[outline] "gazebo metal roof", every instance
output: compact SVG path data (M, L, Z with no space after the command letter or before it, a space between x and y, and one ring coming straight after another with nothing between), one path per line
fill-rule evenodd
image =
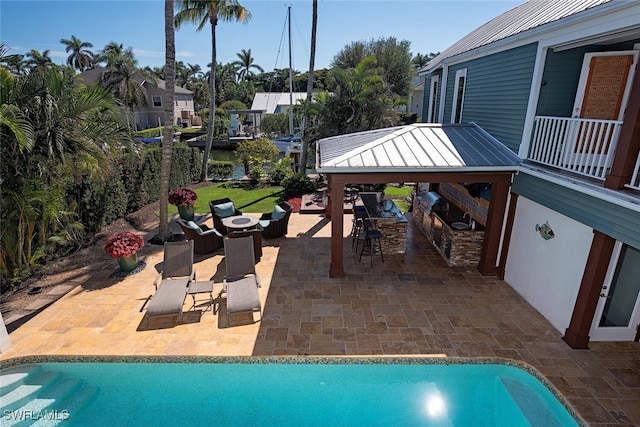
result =
M361 132L320 139L317 144L316 157L317 172L322 173L361 173L372 172L376 173L393 172L503 172L516 171L522 159L475 123L468 124L415 124Z
M482 250L478 269L483 275L497 273L498 253L508 195L513 173L517 172L521 160L518 156L476 124L415 124L342 135L318 140L316 152L316 171L327 175L328 194L327 215L332 221L330 277L344 277L344 261L343 256L344 186L348 184L403 182L479 182L491 184L491 194Z

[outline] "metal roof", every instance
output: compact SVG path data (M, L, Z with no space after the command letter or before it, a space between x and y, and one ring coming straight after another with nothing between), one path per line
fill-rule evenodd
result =
M464 124L449 124L420 123L404 126L380 129L326 138L318 140L316 152L317 159L316 164L318 173L406 172L473 172L516 171L521 160L515 153L474 123Z
M289 107L291 101L289 92L272 92L274 93L257 92L254 96L251 108L251 110L261 110L268 114L273 114L279 106L285 107ZM293 92L292 94L293 105L297 105L301 101L306 100L307 94L306 92Z
M500 40L508 38L584 11L615 0L530 0L498 16L470 33L432 59L420 72L422 73L431 71L439 67L444 60L459 54L464 53Z

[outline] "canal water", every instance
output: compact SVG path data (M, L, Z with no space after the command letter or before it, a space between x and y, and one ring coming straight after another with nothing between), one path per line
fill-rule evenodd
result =
M230 161L234 163L234 169L233 174L230 179L233 180L237 180L241 179L244 175L244 168L241 161L237 157L235 151L231 150L223 149L212 149L210 155L210 160L221 161Z

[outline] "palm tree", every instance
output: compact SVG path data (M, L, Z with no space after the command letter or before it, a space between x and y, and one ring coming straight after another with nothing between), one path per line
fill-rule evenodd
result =
M420 53L418 53L413 57L411 61L413 65L414 65L416 69L420 69L426 65L429 61L439 54L440 53L435 53L431 52L428 54L424 55Z
M1 79L0 138L2 145L0 166L2 180L0 201L4 215L0 216L0 268L3 274L26 271L35 265L38 259L53 251L52 242L68 242L71 237L79 241L77 232L82 226L73 219L73 204L69 204L65 188L74 178L74 172L92 169L104 171L109 160L108 151L120 148L126 139L121 121L116 119L118 112L113 96L97 85L79 86L75 78L75 71L68 67L45 67L40 71L13 77L4 70L0 70Z
M264 69L260 66L254 63L254 59L251 55L251 49L248 50L242 49L241 52L236 54L239 59L233 62L232 64L238 67L238 76L239 80L251 80L251 77L255 76L255 73L251 69L253 68L263 73Z
M175 83L181 87L186 87L190 74L189 68L185 65L183 61L176 61L175 66Z
M307 89L307 97L304 106L304 116L303 123L306 125L309 121L309 107L311 103L313 86L314 70L316 43L317 17L317 0L313 0L312 11L312 26L311 45L310 62ZM308 154L307 154L309 142L309 133L304 131L303 132L302 150L299 169L299 173L302 175L306 175L306 162Z
M173 130L174 114L173 101L175 94L175 76L176 72L175 49L175 36L173 10L174 10L174 0L165 0L165 68L166 74L165 78L164 125L161 167L160 196L160 207L159 230L158 237L164 241L169 237L168 210L168 198L172 151L173 145Z
M193 64L187 63L187 66L189 70L189 80L195 80L199 79L202 75L202 70L200 65L198 64Z
M230 63L224 65L220 64L216 64L215 85L216 94L217 98L217 102L223 102L226 98L226 89L231 85L237 85L237 69L235 65Z
M45 70L49 68L54 64L49 54L50 50L45 50L42 52L32 49L26 54L27 59L26 64L31 71L41 71Z
M72 34L71 39L61 39L60 42L66 46L65 52L71 52L67 60L67 64L82 72L93 67L94 53L87 49L94 46L88 42L83 42L73 35Z
M114 63L126 53L123 45L112 41L105 46L98 56L98 62L105 62L107 66L113 65ZM133 55L131 51L131 55Z
M211 27L211 36L212 40L211 55L212 59L211 64L210 87L210 112L209 116L207 138L204 146L202 169L200 180L203 182L207 180L208 171L207 170L208 162L214 134L215 102L215 77L217 60L216 57L216 27L219 19L226 21L239 21L245 23L249 21L251 16L250 12L245 8L236 0L209 0L205 1L193 0L179 0L178 4L179 10L175 17L176 29L185 23L193 23L198 25L195 31L201 31L208 22Z
M143 85L146 82L150 82L154 85L156 81L153 75L145 70L137 67L137 62L131 48L121 50L122 46L114 45L115 49L104 50L101 58L108 63L102 75L102 85L112 92L116 98L120 100L127 111L131 111L134 107L145 105L147 101L145 89Z
M16 75L23 74L25 69L24 55L20 54L8 54L10 48L5 44L0 42L0 66L12 73Z

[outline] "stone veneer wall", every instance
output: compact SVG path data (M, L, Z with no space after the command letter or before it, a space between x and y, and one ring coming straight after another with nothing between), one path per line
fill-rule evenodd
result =
M465 212L470 212L473 219L478 223L485 226L488 213L489 201L482 198L475 198L470 195L463 185L452 183L443 183L439 185L438 193L445 199Z
M394 254L399 253L404 254L406 250L407 226L409 221L398 221L398 219L384 219L376 218L374 226L385 236L381 241L383 253Z
M484 238L484 231L460 230L452 230L443 220L441 245L438 247L435 243L433 237L433 220L434 212L428 215L420 208L414 194L414 201L413 206L417 207L413 212L413 218L414 222L439 252L450 266L467 266L474 267L478 266ZM451 242L451 246L449 256L446 255L448 242Z
M454 231L445 224L443 227L443 242L451 240L451 249L449 257L444 258L450 266L462 266L477 267L480 261L480 257L484 235L484 231L458 230Z

